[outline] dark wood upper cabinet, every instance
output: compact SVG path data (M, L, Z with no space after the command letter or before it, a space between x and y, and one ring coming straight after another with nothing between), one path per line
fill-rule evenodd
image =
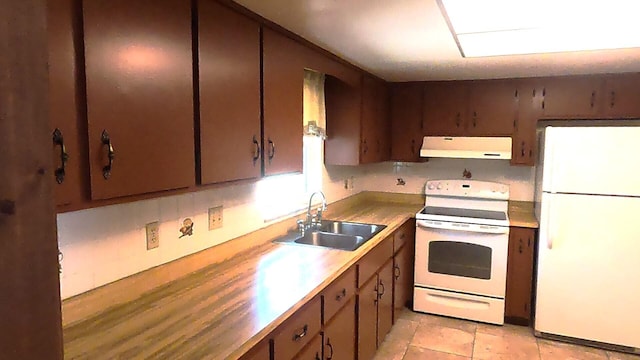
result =
M327 138L325 141L325 149L324 162L328 165L358 165L360 162L360 156L361 138L360 134L362 93L358 87L348 83L337 77L328 75L325 78L325 99L327 131Z
M427 82L424 89L424 106L423 114L425 135L434 136L463 136L466 132L466 122L468 111L469 89L468 82L460 81L453 81L449 82Z
M191 4L180 0L139 1L117 0L92 0L84 2L84 35L86 72L89 149L92 199L103 199L187 187L195 184L192 45L191 26Z
M531 79L519 79L517 85L519 97L518 104L518 109L512 141L512 155L511 164L533 166L535 162L537 152L536 141L536 125L538 120L542 115L542 109L541 104L543 100L543 92L544 84L542 80L533 78Z
M424 85L420 83L399 83L391 86L390 95L390 112L391 144L391 160L398 161L415 162L420 160L419 153L423 138L423 89Z
M389 159L390 153L389 124L388 120L389 116L388 91L385 83L365 75L362 82L361 135L360 158L360 164L372 163L384 161Z
M640 73L631 73L629 74L623 74L607 75L605 79L603 99L604 103L602 107L604 116L611 118L640 118Z
M507 271L507 278L505 302L505 316L507 321L524 325L528 325L531 317L532 281L533 277L533 265L535 241L535 229L513 227L510 229L509 240Z
M571 118L592 118L597 117L601 110L600 104L603 98L603 91L601 77L593 76L572 76L568 77L547 78L543 79L544 83L541 106L542 112L541 116L545 118L556 118L560 119Z
M518 101L519 95L516 82L512 80L486 80L482 81L473 81L469 83L469 109L467 121L467 134L473 136L510 136L514 131L518 109Z
M304 67L302 59L303 46L295 41L265 27L263 33L263 86L264 174L269 175L297 172L302 172L303 130L303 87Z
M261 146L260 119L260 27L258 23L212 0L198 0L198 32L200 131L200 183L205 184L245 179L258 178L261 174L260 154Z
M54 184L55 198L56 205L64 205L78 203L88 198L88 162L86 146L81 135L86 133L86 122L84 116L84 100L79 82L81 74L81 65L78 56L82 39L78 36L81 26L78 2L73 0L51 0L47 4L49 71L49 116L51 128L52 152L54 171L52 178Z

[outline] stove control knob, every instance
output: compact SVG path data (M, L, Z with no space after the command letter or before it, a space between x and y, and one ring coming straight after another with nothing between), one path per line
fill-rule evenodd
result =
M437 189L440 190L443 188L442 184L440 183L437 184Z
M435 188L435 184L433 183L429 183L427 187L429 190L433 190Z

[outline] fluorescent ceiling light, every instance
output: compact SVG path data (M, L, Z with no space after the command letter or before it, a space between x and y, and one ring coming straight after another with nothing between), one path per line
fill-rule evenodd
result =
M448 20L453 34L464 57L475 57L545 53L626 48L640 47L640 22L636 18L640 11L640 1L626 0L610 0L606 1L588 0L539 0L535 1L519 0L438 0L440 6Z

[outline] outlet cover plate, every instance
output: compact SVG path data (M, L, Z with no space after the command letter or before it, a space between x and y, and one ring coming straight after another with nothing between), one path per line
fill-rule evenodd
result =
M147 251L159 247L159 222L157 221L155 222L149 223L145 225L146 231L146 241Z
M219 206L213 207L208 209L208 220L209 226L208 226L210 231L216 229L221 228L223 225L223 206L221 205Z

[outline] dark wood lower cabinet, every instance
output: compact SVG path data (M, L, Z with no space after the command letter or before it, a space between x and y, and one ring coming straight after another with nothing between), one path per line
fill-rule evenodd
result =
M351 360L355 358L355 338L356 318L355 313L356 297L352 297L350 301L341 309L325 327L324 334L324 360Z
M377 340L376 344L378 348L384 340L385 336L391 329L393 322L393 260L389 259L378 274L378 308L377 331Z
M535 229L527 228L513 227L510 229L507 271L507 278L505 302L505 321L511 323L523 325L529 325L531 318L532 283L533 273L533 265L535 242Z
M412 241L398 250L394 257L394 324L399 312L412 300L413 278L413 270L414 246Z
M378 293L377 291L378 279L376 274L367 281L360 289L358 299L358 360L371 359L375 355L377 342L377 337L376 333L377 325L377 311Z

